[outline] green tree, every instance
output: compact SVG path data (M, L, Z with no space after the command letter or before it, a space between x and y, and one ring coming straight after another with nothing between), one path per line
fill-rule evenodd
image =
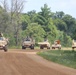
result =
M33 10L27 13L27 14L30 18L31 23L35 22L36 16L37 18L37 14L35 10Z
M74 17L73 19L73 17L69 15L65 15L62 20L66 23L67 27L67 29L66 33L71 36L72 36L72 32L75 30L76 26L76 21Z
M36 22L42 26L42 27L46 26L47 20L46 20L44 16L43 18L43 16L38 14L36 20L35 18L35 22Z
M35 38L36 42L41 41L43 38L45 34L45 33L44 29L38 24L36 23L32 23L29 25L28 26L24 32L23 30L23 34L25 34L24 38L26 36L30 36Z
M47 36L50 40L51 41L53 42L57 37L58 33L58 31L55 25L54 24L52 19L49 19L48 22L48 26L47 24L46 30Z
M0 6L0 31L6 33L10 31L8 31L10 28L9 24L10 20L10 17L8 13L4 8Z
M71 46L72 42L72 40L70 36L69 36L65 33L63 33L63 46L67 47Z
M22 19L21 17L21 13L23 9L24 5L24 0L11 0L11 16L10 14L11 18L11 24L13 31L12 31L14 35L13 35L15 39L15 43L17 44L14 44L18 46L19 45L20 35L22 24L21 26L22 22L21 18Z
M75 28L72 34L72 38L76 40L76 30Z
M47 4L44 4L44 7L41 7L41 12L38 13L43 16L43 18L44 16L47 21L49 17L50 18L52 13L51 12L50 7L49 9Z
M29 16L26 14L22 14L22 18L21 16L22 20L22 30L25 30L27 27L30 22L31 24L30 16Z
M58 30L57 40L58 38L61 42L62 47L71 47L72 41L71 37L66 34L65 32L61 31Z
M54 14L54 18L57 18L62 19L64 16L65 15L63 11L59 11L61 12L57 12Z
M54 24L55 24L58 30L66 32L67 28L67 24L61 19L58 18L54 20Z

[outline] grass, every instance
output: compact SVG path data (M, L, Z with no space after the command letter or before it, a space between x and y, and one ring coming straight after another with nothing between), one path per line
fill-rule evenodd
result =
M49 50L51 51L42 52L38 52L37 54L50 61L51 61L64 65L69 67L74 68L76 69L76 51L70 50L71 51L67 50Z
M21 49L21 46L8 46L8 48L13 49Z

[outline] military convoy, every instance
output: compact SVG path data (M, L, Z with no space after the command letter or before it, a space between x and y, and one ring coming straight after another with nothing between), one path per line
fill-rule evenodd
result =
M31 48L29 49L34 49L35 45L35 40L34 39L29 37L28 35L23 41L22 44L22 49ZM7 48L8 42L8 38L7 40L4 36L3 38L3 34L1 32L0 35L0 49L3 49L5 52L9 49ZM44 49L45 48L50 49L51 48L50 44L47 39L43 39L45 40L42 42L38 42L38 44L40 47L40 49ZM59 41L55 41L53 45L52 44L52 49L58 48L61 49L61 46ZM73 48L74 48L74 47L73 46Z
M52 48L53 49L57 49L55 48L61 49L62 45L61 47L60 40L56 40L53 42L55 43L50 46L50 42L49 44L48 40L45 40L41 42L38 42L38 44L41 50L42 49L47 48L48 49ZM27 36L23 41L22 44L22 49L31 48L29 49L34 49L35 45L35 40L34 39ZM8 39L5 38L1 32L0 35L0 47L1 51L2 49L6 52L8 50L7 45L8 47ZM73 40L72 43L72 49L76 48L76 40Z

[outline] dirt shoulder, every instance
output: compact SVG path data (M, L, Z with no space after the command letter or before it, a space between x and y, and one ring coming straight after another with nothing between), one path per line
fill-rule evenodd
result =
M71 68L58 64L47 60L41 57L36 54L27 54L27 56L38 63L39 63L54 70L55 71L60 72L65 75L76 75L76 69Z
M42 50L23 50L25 51L21 50L13 49L15 50L9 50L8 52L0 51L0 75L76 75L76 69L69 68L55 63L51 62L48 61L37 55L36 56L36 52L40 51Z

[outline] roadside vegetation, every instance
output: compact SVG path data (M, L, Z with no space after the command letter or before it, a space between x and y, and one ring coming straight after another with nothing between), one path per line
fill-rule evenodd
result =
M51 51L38 52L37 54L50 61L60 64L73 68L75 68L76 70L76 51L72 50L49 50Z

